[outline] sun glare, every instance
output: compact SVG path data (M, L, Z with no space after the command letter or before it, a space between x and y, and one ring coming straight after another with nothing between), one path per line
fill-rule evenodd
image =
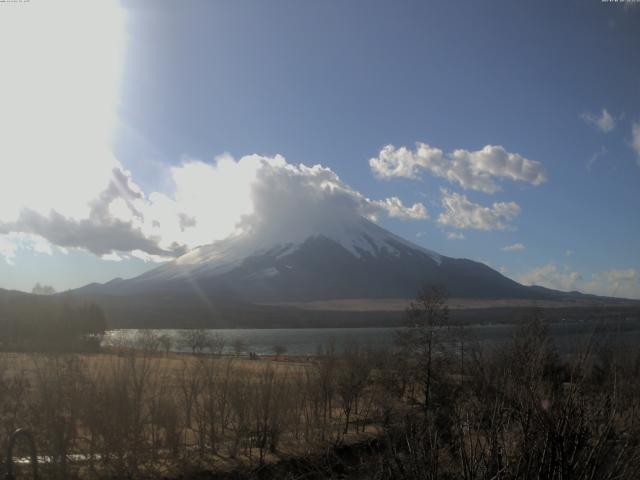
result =
M0 218L14 218L28 200L30 208L46 213L51 207L51 199L56 197L56 209L66 215L78 217L86 214L87 204L77 199L89 199L104 187L105 175L115 164L110 147L122 77L125 30L123 10L116 1L91 2L66 0L7 4L0 15L0 57L2 61L2 87L0 91L0 130L2 134L0 157L5 174L0 179Z

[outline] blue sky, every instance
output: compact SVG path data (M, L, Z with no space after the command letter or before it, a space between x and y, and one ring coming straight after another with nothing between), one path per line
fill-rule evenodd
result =
M640 297L640 126L640 72L640 5L602 3L598 1L536 2L246 1L122 2L106 23L87 10L73 20L59 14L48 23L53 38L71 30L83 50L68 51L69 74L97 85L86 98L112 98L111 104L95 104L95 111L113 108L113 116L96 151L113 154L110 165L128 173L131 200L140 192L149 203L154 191L173 199L180 197L176 176L184 164L198 160L215 167L218 156L227 153L236 161L248 155L283 156L289 164L322 165L336 174L344 185L374 201L398 196L404 207L422 203L428 215L380 215L380 224L415 242L446 255L481 260L517 280L559 288ZM145 242L152 235L140 227L146 239L136 238L139 256L124 242L89 244L59 233L63 229L114 226L113 218L57 208L57 195L89 175L98 187L68 200L68 205L86 204L99 197L111 179L95 174L89 141L79 169L65 164L67 144L18 156L20 163L34 167L12 180L11 201L17 208L0 215L0 287L28 290L37 282L49 283L60 290L119 276L132 276L154 266L170 250L167 243L159 250ZM412 162L424 165L415 153L417 141L441 150L446 168L454 150L464 150L475 175L473 154L489 144L533 163L547 181L492 172L490 178L501 190L491 193L435 173L434 167L417 166L412 179L398 174L382 178L369 164L386 145L408 148ZM66 138L77 136L77 128L94 125L86 103L72 89L61 96L71 107L56 112L58 134ZM443 200L457 195L474 211L516 203L518 211L500 225L490 220L466 222L457 216L471 213L453 210L445 220ZM33 201L18 185L38 174L44 161L52 168L48 176L57 186L37 209L37 222L19 216ZM27 28L43 6L34 1L10 12ZM0 154L5 177L11 179L20 142ZM186 211L202 226L208 210L213 217L228 206L220 194L198 216ZM45 68L46 46L29 57L35 73ZM97 82L86 71L100 71L113 52L115 66ZM41 80L44 100L62 95ZM12 75L19 91L28 73L18 68ZM15 37L11 43L16 62L31 52L21 52ZM113 30L95 33L92 24L112 24ZM16 128L10 110L2 120ZM66 222L52 220L53 211L60 213ZM122 44L114 54L113 46L117 34ZM175 245L192 246L179 235Z

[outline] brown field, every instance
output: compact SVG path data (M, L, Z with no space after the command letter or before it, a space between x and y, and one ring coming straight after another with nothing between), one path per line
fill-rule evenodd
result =
M268 369L272 369L279 373L291 373L300 374L313 365L303 357L285 356L278 360L273 356L264 356L257 360L251 360L245 356L238 356L228 355L217 357L179 353L162 354L158 353L146 357L154 370L160 370L169 375L179 375L186 368L194 368L205 359L215 358L217 362L231 362L236 370L245 374L256 375ZM7 375L22 375L26 378L33 380L37 374L40 364L51 360L52 354L18 353L0 352L0 365L4 365L4 370ZM113 366L131 354L126 352L122 353L105 351L101 353L89 354L75 354L74 357L84 364L89 370L96 371Z

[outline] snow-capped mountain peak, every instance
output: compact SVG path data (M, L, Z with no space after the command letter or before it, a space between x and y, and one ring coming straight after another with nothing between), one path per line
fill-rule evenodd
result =
M451 296L481 298L528 298L544 294L519 284L483 264L469 260L449 258L414 244L361 217L336 216L319 221L317 216L309 217L305 223L298 220L286 223L256 225L221 241L199 247L170 262L132 279L101 286L93 286L86 291L113 294L137 294L143 292L158 292L162 295L172 295L176 292L197 292L198 298L235 299L251 302L276 302L371 298L413 298L421 288L431 285L444 286Z
M355 222L335 222L321 227L290 229L264 229L243 232L211 244L198 247L171 262L142 276L147 280L169 280L183 277L200 278L221 275L241 266L248 259L263 256L268 256L275 260L279 260L300 249L306 242L316 239L323 239L337 244L357 259L385 256L397 256L413 251L420 252L428 256L435 262L440 264L442 257L435 252L420 247L397 236L364 218L360 218Z

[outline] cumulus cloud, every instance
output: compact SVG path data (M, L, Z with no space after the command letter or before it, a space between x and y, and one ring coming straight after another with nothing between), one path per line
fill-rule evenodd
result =
M495 179L507 179L529 183L536 186L545 182L547 178L546 172L540 162L530 160L518 154L506 151L504 147L497 145L488 145L477 151L458 149L448 154L425 143L417 142L415 152L405 147L396 148L393 144L383 147L378 156L369 160L370 167L375 175L382 180L396 177L414 179L418 179L423 171L457 184L466 189L478 190L487 193L494 193L502 189Z
M330 222L332 218L343 219L347 217L364 216L376 222L385 216L405 220L420 220L430 217L426 208L421 202L406 207L398 197L376 200L370 199L343 182L335 172L324 166L293 165L280 155L271 157L249 155L236 160L229 155L222 155L211 164L190 160L170 170L176 187L174 195L150 194L149 214L162 226L158 229L178 243L190 248L220 239L240 230L258 229L266 235L266 231L287 228L309 231L314 225ZM184 212L189 212L187 224ZM180 221L176 226L175 217Z
M518 277L517 280L526 285L537 285L564 291L571 291L576 290L597 295L626 298L640 299L640 275L636 269L614 269L585 275L567 268L563 271L557 268L555 263L551 262L543 266L534 268L530 271Z
M636 153L638 166L640 166L640 123L635 123L635 121L632 125L632 147Z
M428 210L421 202L406 207L397 196L374 201L347 185L331 169L321 166L291 165L281 156L268 157L249 155L236 160L227 154L210 163L186 158L182 164L170 168L170 176L175 186L173 194L156 192L146 195L119 164L110 170L103 182L105 186L86 202L86 211L61 213L56 204L57 196L50 197L50 210L31 209L27 198L14 217L0 217L0 235L16 232L35 236L59 247L84 249L113 262L130 256L147 261L162 261L182 254L189 249L221 239L238 230L260 228L273 229L310 227L337 219L343 220L363 216L377 222L384 216L406 220L419 220L429 218ZM14 249L5 244L2 248L3 256L9 260L15 257Z
M599 130L604 133L610 132L615 128L616 124L615 120L604 107L600 114L586 112L580 115L580 118L586 123L593 126Z
M387 145L382 148L377 157L369 159L369 164L374 173L378 178L385 179L396 177L414 179L418 179L422 170L431 170L435 165L442 166L446 161L446 157L442 150L431 147L424 143L416 143L416 151L414 152L405 147L396 148L394 145Z
M420 220L429 218L429 214L423 203L415 203L410 207L404 206L401 200L397 197L393 197L383 200L373 201L372 204L384 210L390 218Z
M472 202L464 195L442 189L442 204L444 211L439 215L437 220L440 224L460 229L497 230L502 230L510 228L509 222L513 220L519 215L521 210L518 204L514 202L495 202L489 207Z
M511 245L505 246L501 250L508 252L519 252L525 250L525 246L521 243L516 243Z
M423 219L429 217L425 206L419 203L407 207L396 197L380 200L371 200L342 181L337 174L330 169L319 165L312 166L288 164L282 156L271 158L262 158L254 180L251 184L252 213L244 216L237 228L241 230L259 230L267 239L271 231L281 231L284 227L293 236L304 233L313 232L319 228L331 228L338 223L342 224L363 216L373 221L377 221L384 216L403 219Z

